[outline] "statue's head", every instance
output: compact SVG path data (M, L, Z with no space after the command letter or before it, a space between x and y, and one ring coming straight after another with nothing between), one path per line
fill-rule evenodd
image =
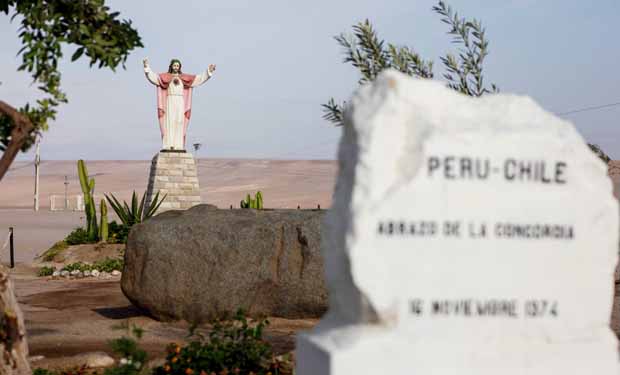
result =
M181 68L182 65L180 60L177 59L173 59L170 61L168 73L176 73L180 74L182 73Z

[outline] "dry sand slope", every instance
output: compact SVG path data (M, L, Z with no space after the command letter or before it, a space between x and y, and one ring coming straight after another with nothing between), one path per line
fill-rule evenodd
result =
M258 190L262 191L266 207L273 208L314 208L320 205L323 209L330 206L337 169L337 161L245 160L241 159L199 159L198 168L203 203L213 204L221 208L239 207L239 202L249 193L253 194ZM83 223L83 212L49 212L49 198L51 194L64 195L64 177L68 176L68 195L81 194L77 171L76 161L46 161L41 163L40 178L40 212L32 212L34 171L32 163L16 162L0 183L0 249L4 242L8 227L15 227L17 262L30 262L34 256L64 237L73 228ZM134 189L141 195L146 188L151 161L87 161L88 173L96 179L95 197L103 197L103 193L112 193L120 199L129 200ZM8 258L7 252L0 250L0 261L6 262Z
M307 161L226 159L199 159L198 169L203 202L213 204L221 208L239 205L239 201L247 194L262 190L266 207L274 208L315 207L318 203L323 207L330 206L337 165L336 161L311 160ZM150 161L87 161L88 173L96 179L95 194L100 195L111 192L121 199L129 199L133 190L141 193L146 189L150 165ZM16 162L0 183L0 208L32 208L33 197L34 169L32 163ZM49 194L64 195L64 176L68 176L68 189L69 195L81 194L77 172L76 161L44 161L41 165L40 181L41 207L49 208Z

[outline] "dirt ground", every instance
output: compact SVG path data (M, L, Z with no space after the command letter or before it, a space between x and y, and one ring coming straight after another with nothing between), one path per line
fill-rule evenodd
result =
M189 325L185 322L175 322L167 323L159 322L143 314L127 300L120 289L119 278L108 280L87 279L69 280L37 277L35 273L37 269L31 266L19 265L11 272L16 292L25 319L31 356L45 356L34 363L32 367L55 368L73 365L67 358L81 353L101 351L112 355L108 341L128 334L128 328L135 325L144 329L144 335L140 342L151 358L164 358L166 344L186 342ZM311 328L318 321L313 319L301 320L290 320L272 317L264 337L272 344L276 353L281 354L294 350L294 333Z

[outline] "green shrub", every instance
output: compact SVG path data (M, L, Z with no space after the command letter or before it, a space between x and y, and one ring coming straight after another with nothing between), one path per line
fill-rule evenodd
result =
M123 224L129 227L135 224L143 222L154 216L156 212L167 196L167 194L159 200L159 192L157 192L150 203L151 204L146 204L146 199L147 193L145 192L139 201L135 191L133 191L131 203L130 205L125 200L122 205L119 200L112 194L105 196L107 200Z
M97 269L103 272L111 272L115 270L122 271L124 264L124 260L120 258L107 258L96 262L92 265L92 269Z
M145 364L148 359L147 353L139 347L137 341L141 338L143 333L142 329L134 326L132 329L132 333L135 338L129 337L124 337L112 340L110 343L111 348L116 355L120 357L119 365L109 368L104 371L104 375L137 375L145 372Z
M130 227L124 224L119 224L115 221L109 222L109 232L108 243L127 243L127 239Z
M69 245L77 245L82 244L93 243L94 241L89 240L88 232L83 228L81 227L77 227L79 228L75 228L69 235L68 234L64 241Z
M203 373L249 374L264 375L270 373L274 375L280 374L278 363L273 357L270 344L262 339L263 328L270 323L265 319L250 324L245 317L244 312L239 310L232 321L215 322L208 336L196 335L198 339L183 347L175 344L168 345L166 360L163 366L154 369L154 375L199 375Z
M96 269L102 272L111 272L115 270L122 271L124 263L123 259L117 258L105 258L104 260L96 261L95 263L91 264L80 262L73 263L65 265L61 270L71 272L75 270L83 271L91 271Z
M51 276L56 269L54 268L56 267L44 266L42 267L41 267L37 273L37 276L42 277L47 276Z
M77 263L73 263L65 265L61 270L62 271L67 271L71 272L75 270L77 270L84 272L82 271L91 270L92 265L87 264L80 262L75 262Z

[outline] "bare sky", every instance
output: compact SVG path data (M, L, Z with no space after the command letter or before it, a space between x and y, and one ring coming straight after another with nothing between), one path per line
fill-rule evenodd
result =
M155 71L164 71L171 57L182 59L184 72L199 73L211 63L217 64L217 72L211 80L194 91L192 117L188 134L188 145L201 141L200 157L275 158L284 159L334 159L341 130L322 120L321 104L330 98L347 99L355 89L358 76L354 68L342 63L342 52L332 36L351 30L351 25L368 17L386 41L412 47L425 58L435 60L435 77L442 77L439 56L455 49L446 33L447 27L431 9L436 0L342 0L288 1L280 0L176 1L107 1L112 9L120 11L122 17L132 19L146 48L132 52L126 70L116 71L90 69L85 61L62 63L63 85L69 96L69 103L60 107L58 118L43 137L42 159L149 159L158 151L161 144L156 116L156 89L147 82L142 71L141 59L148 56ZM616 0L489 0L448 1L462 16L479 18L486 27L491 49L485 73L486 82L495 82L502 91L531 96L546 109L558 113L620 101L620 47L617 28L620 23L620 1ZM37 91L26 73L15 71L21 60L16 54L20 47L17 35L18 22L9 23L9 17L0 16L0 98L17 107L36 97ZM587 141L598 144L613 158L620 159L620 106L562 116L574 123ZM19 155L21 160L32 158L32 153ZM67 48L64 56L71 56L72 50Z

